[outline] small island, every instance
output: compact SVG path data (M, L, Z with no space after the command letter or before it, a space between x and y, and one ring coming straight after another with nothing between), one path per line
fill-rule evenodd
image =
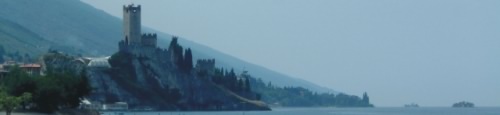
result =
M474 104L470 102L462 101L463 102L459 102L452 105L453 108L473 108L474 106Z

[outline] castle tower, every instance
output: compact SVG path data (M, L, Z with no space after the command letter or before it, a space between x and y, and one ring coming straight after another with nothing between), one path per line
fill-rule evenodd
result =
M140 5L134 6L132 3L131 5L127 5L123 6L123 24L124 30L123 28L124 34L124 41L126 42L125 44L133 46L137 46L141 45L141 7Z
M118 43L120 51L123 51L131 53L135 55L146 56L150 56L155 54L157 50L157 34L155 33L141 33L141 6L139 5L136 6L132 4L130 5L124 5L123 8L123 29L124 39L122 40Z

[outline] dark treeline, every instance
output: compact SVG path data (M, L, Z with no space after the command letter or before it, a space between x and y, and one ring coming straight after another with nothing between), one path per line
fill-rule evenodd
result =
M368 93L364 93L362 98L354 95L349 95L342 93L337 94L327 93L317 93L301 87L279 87L274 85L269 82L267 84L260 79L255 79L246 71L239 75L236 74L233 69L229 70L229 71L223 68L216 68L214 72L214 76L212 78L213 82L227 88L232 91L237 93L246 92L254 92L258 93L255 98L258 100L262 100L270 105L276 106L297 107L323 107L327 106L340 107L374 107L369 101Z
M217 84L227 88L228 89L234 92L251 92L250 82L249 81L248 77L244 76L238 77L232 68L230 71L225 70L224 68L218 69L216 68L214 72L214 77L213 75L212 81Z
M0 46L0 63L2 63L9 60L19 62L33 62L34 60L30 55L26 53L27 54L22 54L18 51L12 52L7 52L3 46L1 44Z
M260 79L256 79L249 76L252 86L253 90L261 94L261 100L271 105L276 106L299 107L331 106L334 107L374 107L370 104L368 95L364 92L363 98L353 95L349 95L342 93L337 94L327 93L317 93L301 87L279 87L274 85L270 82L267 84Z
M25 93L32 93L32 100L26 103L23 103L22 106L25 110L27 106L30 106L30 110L33 110L41 112L46 112L48 113L53 112L59 109L70 108L74 108L78 107L83 97L91 93L91 88L88 80L85 71L79 72L69 72L69 71L62 73L53 71L49 68L45 76L31 76L18 67L13 67L7 75L0 81L1 87L4 87L9 95L20 96Z
M169 47L169 50L172 50L174 60L173 58L173 60L179 69L184 72L191 72L191 71L193 67L193 61L192 52L190 48L188 48L184 51L183 47L182 46L178 44L178 39L177 37L173 37Z

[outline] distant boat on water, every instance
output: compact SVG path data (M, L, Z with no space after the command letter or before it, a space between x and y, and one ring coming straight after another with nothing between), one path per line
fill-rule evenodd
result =
M420 106L418 104L412 103L410 104L405 104L404 107L407 108L417 108Z

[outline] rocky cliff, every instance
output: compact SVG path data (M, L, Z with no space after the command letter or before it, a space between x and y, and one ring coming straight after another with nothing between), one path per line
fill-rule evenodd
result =
M194 70L186 72L180 70L176 67L174 62L146 57L137 56L124 52L118 52L109 58L110 66L100 65L91 65L96 59L69 56L58 53L52 53L46 54L42 59L45 66L61 70L68 69L75 71L86 69L93 90L89 98L92 102L108 103L121 102L127 102L129 105L129 109L142 110L270 110L266 104L256 99L256 93L252 92L234 92L212 82L209 76L197 74Z

